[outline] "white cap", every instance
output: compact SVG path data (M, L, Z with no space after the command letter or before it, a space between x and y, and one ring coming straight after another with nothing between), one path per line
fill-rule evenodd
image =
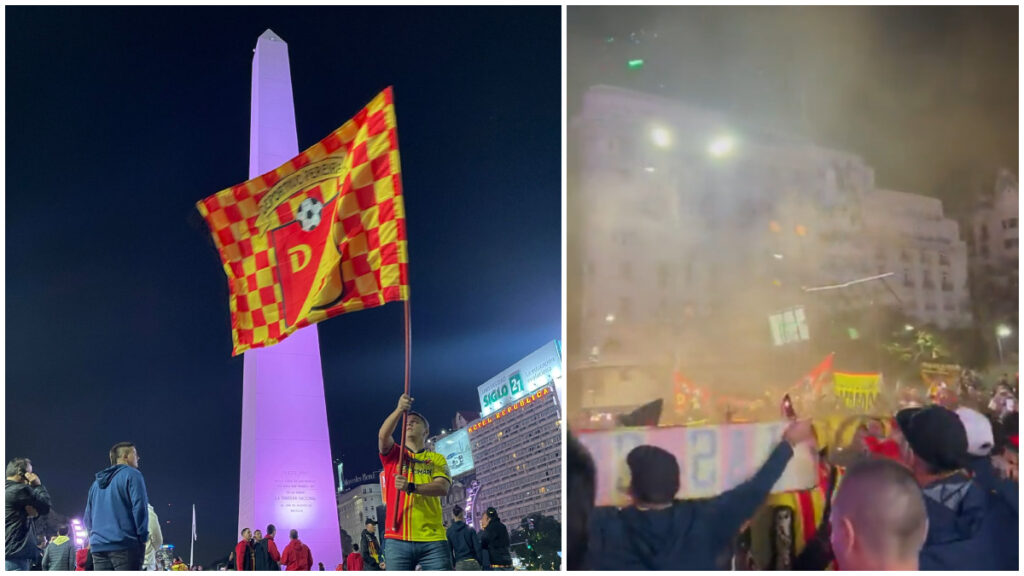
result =
M984 415L970 408L962 407L955 410L964 426L967 434L968 446L968 453L974 456L988 456L993 448L994 442L994 437L990 421Z

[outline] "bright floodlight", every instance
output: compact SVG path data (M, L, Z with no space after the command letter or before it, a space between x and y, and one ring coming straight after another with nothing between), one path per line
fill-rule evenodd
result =
M1005 325L999 325L996 332L998 337L1002 338L1009 337L1012 333L1012 329Z
M777 260L781 260L785 257L783 255L779 253L776 253L772 256Z
M910 325L911 324L906 324L905 326L905 330L908 331L912 331L914 330L914 326Z
M718 136L710 144L707 151L714 157L719 158L727 156L733 151L735 143L731 137L727 136Z
M616 320L614 314L608 313L610 314L607 314L605 319L607 323L612 323Z
M655 127L651 132L651 137L654 144L660 148L666 148L670 146L672 142L672 136L669 130L663 127Z

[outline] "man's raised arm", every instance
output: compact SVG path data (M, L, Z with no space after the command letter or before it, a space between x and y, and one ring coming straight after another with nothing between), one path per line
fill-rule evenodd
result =
M395 444L393 437L394 432L403 414L411 409L413 399L404 393L400 398L396 408L384 421L379 431L378 440L379 454L388 454Z

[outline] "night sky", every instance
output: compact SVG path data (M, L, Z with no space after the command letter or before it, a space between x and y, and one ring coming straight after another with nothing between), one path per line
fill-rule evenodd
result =
M654 93L734 115L739 118L810 138L818 144L857 154L876 170L876 182L879 187L940 197L950 213L969 207L973 192L992 187L999 167L1018 172L1018 7L811 7L665 6L661 7L569 7L568 12L568 104L570 115L578 109L581 95L588 86L607 84ZM628 60L644 59L643 70L629 70Z
M197 562L207 564L227 554L236 539L243 358L232 358L226 278L210 238L194 202L247 179L251 60L258 35L270 27L289 44L299 146L302 150L340 126L386 85L395 89L409 235L413 347L412 394L435 428L448 427L457 409L479 409L476 386L560 334L560 8L158 8L8 7L6 33L6 458L29 456L62 515L81 515L94 473L107 466L108 448L122 439L137 443L150 496L163 524L165 538L187 556L192 503L198 510ZM343 459L347 476L377 470L376 431L403 389L402 305L392 305L330 319L319 327L333 456Z

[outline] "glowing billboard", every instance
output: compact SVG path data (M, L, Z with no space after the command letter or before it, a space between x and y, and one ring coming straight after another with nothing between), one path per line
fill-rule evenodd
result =
M489 380L478 388L482 417L489 415L546 386L550 385L554 387L561 382L563 372L560 345L556 339L535 351Z
M474 468L473 458L467 429L461 429L445 437L436 441L434 450L445 457L448 463L451 475L454 477L470 471Z

